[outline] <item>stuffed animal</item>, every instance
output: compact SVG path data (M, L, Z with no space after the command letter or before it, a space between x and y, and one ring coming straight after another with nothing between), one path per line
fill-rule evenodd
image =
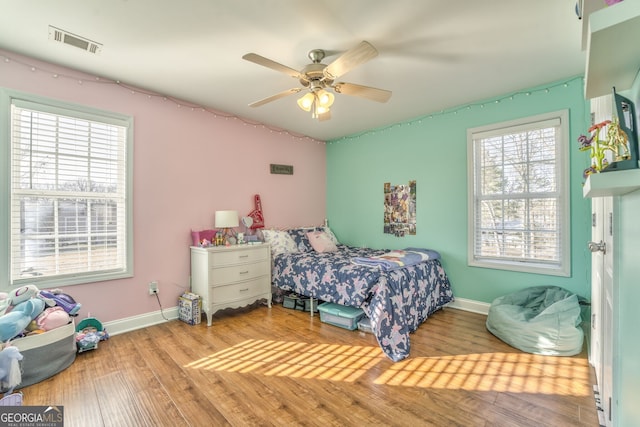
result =
M0 317L0 341L4 342L19 335L29 324L33 320L44 310L44 303L42 299L32 298L18 304L9 312Z
M29 323L25 329L28 332L35 332L39 331L44 332L44 330L40 330L40 328L38 325L36 318Z
M10 292L9 295L11 305L16 306L22 302L37 296L38 292L38 288L34 285L26 285L15 289Z
M47 331L66 325L70 322L70 316L62 307L56 306L54 307L49 307L45 309L37 316L35 320L39 329Z
M49 306L58 306L60 307L71 316L76 316L81 307L81 304L76 302L70 295L64 293L58 289L51 290L41 290L38 295L41 298L52 301L52 304L46 304Z
M24 331L29 332L41 332L50 330L69 323L69 315L76 315L81 306L73 298L57 289L49 291L41 291L34 285L30 284L17 288L6 294L0 293L0 341L4 342L19 335ZM43 313L45 307L49 307L47 312ZM37 322L31 323L37 318Z
M9 389L8 393L12 392L14 387L20 384L22 380L19 362L23 357L16 346L8 345L0 351L0 384L4 390Z
M8 294L8 298L9 306L15 306L29 299L34 298L39 298L43 300L46 306L50 307L56 305L55 301L42 294L42 292L34 284L30 284L14 289Z
M11 299L10 299L8 294L4 292L0 292L0 316L4 315L8 308L10 307L11 303Z

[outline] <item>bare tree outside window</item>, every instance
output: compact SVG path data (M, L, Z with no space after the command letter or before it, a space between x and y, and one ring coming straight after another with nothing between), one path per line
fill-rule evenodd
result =
M565 274L568 261L566 257L568 242L568 219L567 184L565 159L566 139L561 116L539 118L469 130L470 182L469 194L470 216L470 265L521 270L542 270L549 274Z
M126 275L130 269L129 202L128 141L130 137L130 120L108 117L31 102L15 100L11 108L11 220L11 282L16 284L24 281L65 279L83 277L84 281L102 278L109 274Z

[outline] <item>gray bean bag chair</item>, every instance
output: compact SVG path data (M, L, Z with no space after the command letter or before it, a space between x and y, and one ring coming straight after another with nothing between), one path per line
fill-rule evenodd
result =
M582 320L580 303L582 298L562 288L553 286L539 286L529 288L495 299L490 307L486 322L487 329L498 338L510 345L525 352L544 355L569 356L577 354L582 351L584 333L580 325Z

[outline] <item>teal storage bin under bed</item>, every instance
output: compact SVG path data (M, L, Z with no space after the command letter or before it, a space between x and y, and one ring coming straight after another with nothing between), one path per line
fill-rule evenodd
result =
M580 325L582 321L580 302L582 298L562 288L553 286L539 286L529 288L495 299L490 307L486 322L487 329L498 338L510 345L525 352L544 355L565 356L575 355L582 351L584 333Z
M351 330L357 329L358 322L365 314L363 310L359 308L330 303L327 302L319 305L318 309L320 313L321 321L336 326Z

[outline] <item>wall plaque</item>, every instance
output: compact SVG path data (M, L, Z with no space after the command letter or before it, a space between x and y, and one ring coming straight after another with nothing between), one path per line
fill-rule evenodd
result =
M293 175L293 167L292 165L288 165L270 164L270 170L271 174Z

